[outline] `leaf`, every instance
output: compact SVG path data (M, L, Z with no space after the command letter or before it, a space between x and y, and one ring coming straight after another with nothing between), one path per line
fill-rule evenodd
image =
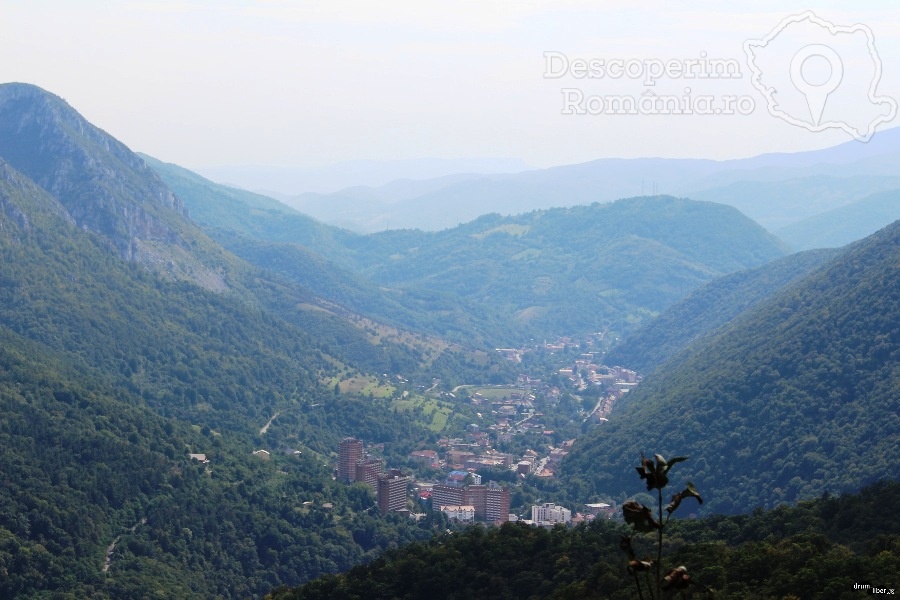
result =
M637 502L632 500L623 504L622 508L625 521L633 526L636 531L643 533L648 533L661 528L661 524L654 519L650 508Z
M693 483L689 482L686 485L686 489L681 492L682 497L695 497L698 501L700 505L704 502L702 498L696 489Z
M658 454L654 455L656 461L655 465L653 460L648 459L641 453L641 466L636 468L640 478L646 480L647 484L647 490L658 489L662 489L667 485L668 481L666 474L667 470L665 458Z
M680 462L688 460L688 457L684 456L678 456L670 459L666 465L665 470L667 474L671 467Z
M670 514L674 512L679 507L682 500L688 497L695 497L701 505L703 502L702 497L700 496L695 487L691 482L688 482L686 488L680 492L673 495L671 502L666 506L665 510Z
M676 510L680 504L682 499L682 493L680 492L673 495L671 502L664 509L670 514Z

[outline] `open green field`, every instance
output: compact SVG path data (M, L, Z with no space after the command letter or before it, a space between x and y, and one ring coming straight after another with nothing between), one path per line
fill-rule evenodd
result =
M362 395L366 396L370 394L374 397L379 398L388 398L392 396L395 391L394 387L390 385L381 383L377 377L355 375L345 378L334 378L330 381L329 386L338 385L341 393L348 394Z
M509 398L511 394L516 393L525 395L525 391L520 388L514 387L473 387L468 388L469 393L473 395L479 393L486 398L492 400L497 400Z
M413 395L402 399L395 400L392 405L399 410L406 411L421 409L423 417L431 420L427 425L429 429L437 433L443 431L453 411L452 405L433 398L427 398L423 396Z

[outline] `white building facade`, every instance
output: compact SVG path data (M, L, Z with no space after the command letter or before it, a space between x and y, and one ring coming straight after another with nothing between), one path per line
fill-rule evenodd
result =
M475 507L471 505L460 505L458 506L450 505L448 506L444 506L440 509L447 517L448 519L455 520L461 523L474 523L475 517Z
M571 511L561 506L558 506L553 503L546 503L540 506L536 505L532 506L532 522L536 525L543 525L547 524L554 525L558 523L568 524L571 520Z

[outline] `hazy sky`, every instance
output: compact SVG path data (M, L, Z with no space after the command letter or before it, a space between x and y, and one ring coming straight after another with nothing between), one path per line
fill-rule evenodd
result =
M868 2L865 9L848 8L847 2L821 2L813 6L791 2L647 1L638 3L567 0L359 2L239 1L53 2L5 0L0 11L0 81L29 81L61 96L89 119L136 150L189 167L237 164L316 166L352 159L515 157L539 167L610 157L648 156L725 158L825 147L852 139L838 126L812 132L812 111L796 90L782 87L798 44L828 45L843 59L839 67L845 83L825 99L824 121L842 123L888 111L889 106L866 98L900 98L900 13L893 2ZM808 128L770 114L764 94L754 86L743 42L766 37L788 16L810 9L820 18L844 27L861 22L875 34L872 47L859 30L829 40L827 31L782 30L761 68L786 102L780 106ZM615 113L614 97L640 101L654 96L676 98L696 114ZM740 68L731 78L685 78L703 56ZM820 52L802 67L817 86L829 78ZM876 89L869 89L875 70L867 61L866 48L875 49L883 67ZM578 78L578 58L604 67L592 77ZM667 73L652 77L652 71L675 61Z

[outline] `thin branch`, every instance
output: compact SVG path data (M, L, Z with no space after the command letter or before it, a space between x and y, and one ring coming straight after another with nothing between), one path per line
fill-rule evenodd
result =
M658 530L658 547L656 567L656 580L657 598L662 598L661 593L661 560L663 536L663 531L664 527L662 514L663 506L663 500L662 489L658 487L658 513L660 526Z
M638 574L635 570L632 574L633 574L638 593L639 600L644 600Z
M653 587L652 581L651 580L651 576L649 571L648 571L644 573L647 580L648 594L651 599L652 600L654 599L654 595L652 591Z

